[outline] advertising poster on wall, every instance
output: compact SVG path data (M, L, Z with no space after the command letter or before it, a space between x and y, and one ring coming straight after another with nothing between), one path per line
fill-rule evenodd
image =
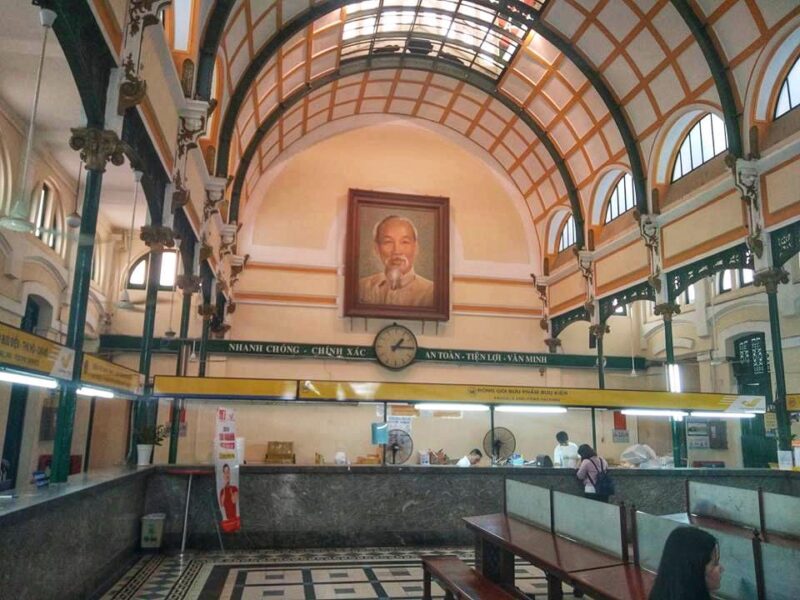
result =
M239 508L239 464L236 447L235 411L220 406L217 411L214 449L216 472L216 482L217 496L221 513L223 518L221 524L223 531L229 533L238 531L241 526Z

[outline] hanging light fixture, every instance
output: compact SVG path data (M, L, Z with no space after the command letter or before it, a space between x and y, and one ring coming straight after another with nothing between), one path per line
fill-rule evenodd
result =
M27 181L29 169L30 157L32 152L36 120L40 95L44 62L49 32L57 16L54 11L42 8L39 12L40 23L44 28L44 32L36 79L35 89L27 137L26 149L23 157L22 170L17 197L10 210L9 214L0 218L0 227L19 232L31 232L35 229L30 219L30 204L27 191Z
M134 171L135 186L134 191L133 207L129 234L127 260L123 275L122 290L119 300L116 305L119 308L125 310L132 310L135 305L131 302L127 286L128 281L125 276L130 265L132 253L132 246L134 233L136 212L140 182L142 177L142 172L138 171Z
M75 193L75 204L73 212L66 217L66 222L67 226L73 229L77 229L81 224L81 216L78 211L81 183L83 168L83 162L82 159L79 163L77 182Z

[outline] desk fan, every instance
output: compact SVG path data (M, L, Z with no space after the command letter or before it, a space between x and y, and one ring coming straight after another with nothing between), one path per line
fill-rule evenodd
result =
M499 462L507 459L514 453L516 446L516 442L514 434L508 429L504 427L495 427L494 429L487 432L483 440L483 448L487 455L493 458Z
M406 431L399 429L393 429L388 432L388 441L385 447L385 463L395 465L404 463L411 457L414 447L412 438Z

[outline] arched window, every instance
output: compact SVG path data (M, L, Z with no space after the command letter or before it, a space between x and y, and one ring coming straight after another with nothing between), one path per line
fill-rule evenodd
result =
M701 118L690 130L684 139L680 147L673 170L672 181L674 182L726 150L728 146L727 135L723 119L709 112Z
M570 215L567 220L561 232L558 246L558 250L560 253L576 243L576 228L573 214Z
M636 204L632 176L626 172L618 181L609 198L607 208L605 219L605 223L612 221L624 213L634 208Z
M33 213L34 235L56 252L60 252L62 232L60 208L52 189L48 184L44 183L39 190L34 199Z
M162 254L161 269L159 285L159 291L172 291L175 285L177 262L177 252L173 251L167 251ZM127 285L127 289L142 290L146 289L149 253L133 263L129 271Z
M798 57L784 80L779 93L775 111L775 119L781 116L800 105L800 57Z
M726 270L718 275L718 284L717 289L718 293L722 293L747 286L752 284L754 280L754 270L739 268Z
M694 304L696 295L695 290L694 284L688 285L688 287L677 299L678 304L683 305L689 305Z

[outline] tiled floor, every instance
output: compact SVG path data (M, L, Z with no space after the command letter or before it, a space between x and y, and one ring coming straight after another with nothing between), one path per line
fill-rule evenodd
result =
M451 548L398 549L394 548L363 548L359 549L209 553L187 554L182 561L178 556L152 555L144 556L101 600L245 600L264 599L333 600L346 599L351 600L420 599L422 594L421 554L456 554L469 563L473 558L473 549ZM546 586L542 572L529 565L518 563L516 571L517 586L532 598L545 598ZM443 598L443 591L434 584L434 598Z

